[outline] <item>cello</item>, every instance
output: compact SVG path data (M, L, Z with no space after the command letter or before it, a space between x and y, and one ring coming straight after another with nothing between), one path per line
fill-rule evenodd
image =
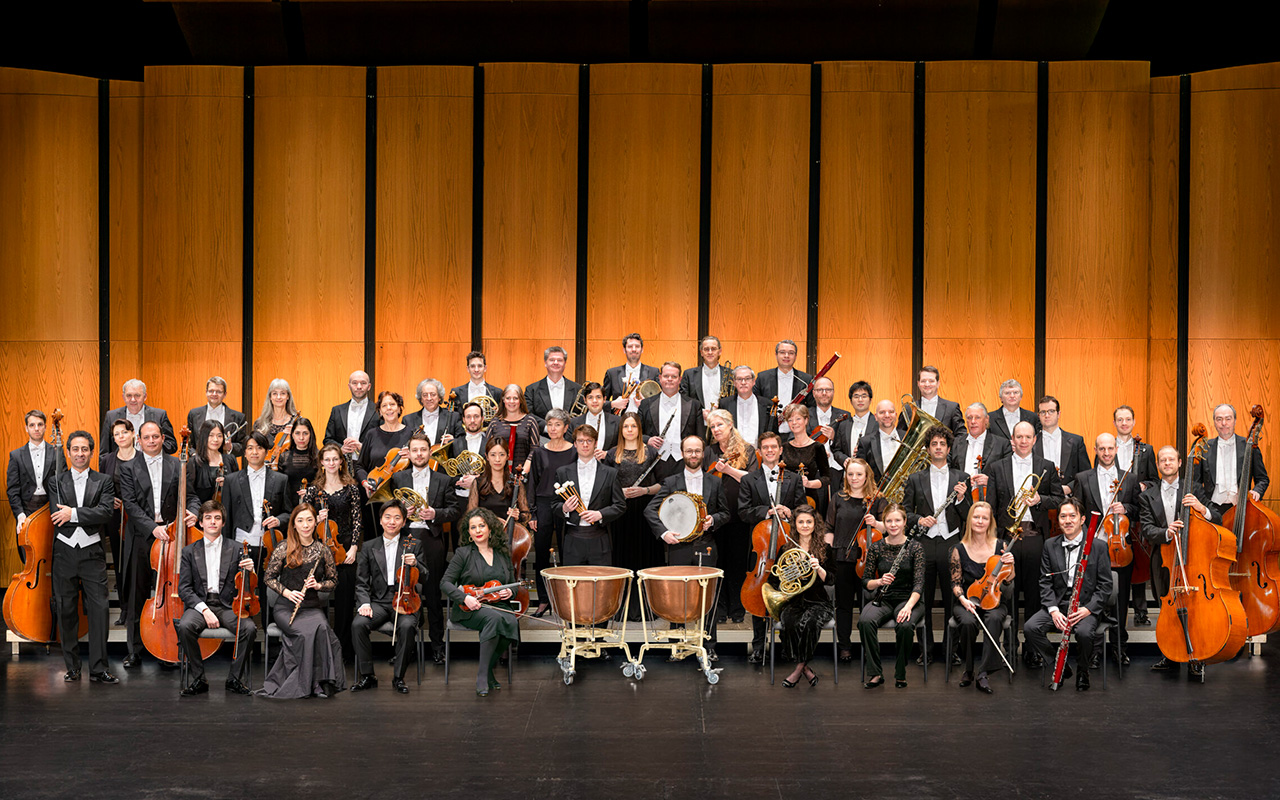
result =
M527 612L530 602L529 588L526 581L521 580L525 561L531 549L533 538L528 528L516 519L508 516L505 527L505 532L516 579L520 584L511 596L518 606L517 613L522 615ZM509 436L508 457L509 483L511 487L511 502L509 508L518 508L518 497L521 486L526 479L522 473L515 468L514 449L517 427L512 424Z
M791 527L773 510L779 501L782 486L784 465L780 463L776 490L779 496L771 499L773 506L765 519L753 528L751 537L753 550L756 557L756 564L753 570L746 575L739 595L745 611L756 617L764 618L771 617L763 599L763 587L767 581L776 562L779 551L780 538L790 538Z
M1252 474L1252 463L1264 420L1262 405L1254 405L1251 411L1253 422L1246 442L1237 504L1223 514L1222 526L1232 530L1236 538L1236 563L1230 574L1232 587L1239 591L1247 620L1248 637L1270 634L1280 628L1280 589L1276 583L1280 578L1280 559L1276 556L1280 546L1280 515L1253 499L1249 491L1249 478Z
M1229 573L1236 556L1236 539L1230 531L1207 520L1184 504L1179 511L1180 527L1170 541L1160 545L1163 569L1167 573L1166 590L1156 625L1157 645L1170 661L1208 664L1229 660L1238 653L1247 638L1245 612L1238 593L1232 590ZM1207 427L1199 422L1191 432L1194 439L1180 484L1184 493L1189 489L1194 464L1203 459Z
M178 498L174 521L167 526L168 541L156 539L151 547L150 564L157 573L157 581L153 596L144 603L140 620L140 635L145 648L158 660L177 664L181 656L176 626L186 608L178 593L182 551L186 544L202 535L198 529L186 526L186 473L189 456L190 429L184 425L180 432ZM216 639L199 639L202 658L208 659L219 648L221 641Z

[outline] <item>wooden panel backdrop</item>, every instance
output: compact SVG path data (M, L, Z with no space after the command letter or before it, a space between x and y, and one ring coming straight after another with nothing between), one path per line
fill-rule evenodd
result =
M782 337L796 341L800 355L807 351L808 216L811 68L806 65L766 64L717 65L713 69L710 308L708 332L721 338L724 359L760 370L775 366L774 346ZM681 360L698 364L696 346Z
M0 319L0 446L7 453L27 442L22 417L28 409L41 409L48 415L58 406L64 411L63 433L80 428L98 430L98 212L98 85L95 79L0 67L0 152L5 155L0 174L0 293L7 306ZM14 517L6 498L0 498L0 579L6 587L12 574L21 568L16 549Z
M365 93L367 70L353 67L269 67L255 70L254 183L254 335L253 416L260 412L269 382L276 377L289 380L299 411L323 427L330 407L349 398L346 381L351 372L364 366Z
M1148 424L1139 419L1135 430L1157 448L1177 442L1177 418L1178 250L1179 110L1179 77L1152 78L1150 88L1150 152L1151 216L1148 284L1150 297L1149 313Z
M484 279L484 344L491 383L500 386L513 382L524 385L544 376L541 354L545 347L558 343L572 355L575 338L578 121L579 67L567 64L485 64ZM452 366L450 386L462 383L466 378L465 363Z
M1232 403L1238 412L1237 433L1247 433L1247 409L1254 404L1263 405L1268 421L1261 447L1265 462L1274 473L1280 468L1280 397L1278 367L1280 363L1280 320L1271 297L1280 249L1280 169L1275 148L1280 130L1280 63L1215 71L1192 76L1191 143L1190 315L1188 408L1190 421L1205 421L1213 433L1212 410L1217 403Z
M1046 392L1060 400L1062 428L1083 435L1092 454L1096 434L1112 431L1114 408L1123 403L1134 407L1140 435L1147 431L1148 338L1148 281L1150 232L1149 125L1149 68L1147 62L1062 62L1049 66L1047 229Z
M999 406L998 387L1005 378L1019 379L1024 389L1024 407L1034 408L1035 257L1037 66L1028 62L955 62L929 63L926 68L924 211L924 363L936 365L942 373L942 395L962 403L984 402L991 411Z
M829 374L836 385L835 406L849 409L848 390L854 380L869 380L877 397L895 399L911 388L912 321L913 105L914 64L899 62L835 62L822 64L822 104L820 258L818 368L837 350L843 355Z
M241 392L241 351L243 316L242 266L243 128L243 69L236 67L148 67L145 72L142 197L143 219L142 278L139 288L142 308L140 364L136 376L148 384L148 404L166 409L177 430L185 420L187 411L205 402L204 389L208 377L218 374L230 383L226 403L238 409ZM113 386L112 406L121 405L120 386Z
M461 382L471 338L473 67L391 67L378 69L377 214L377 386L402 393L408 411L419 407L413 397L418 381L433 376L449 387Z
M672 358L692 366L689 343L697 338L701 101L701 68L696 65L650 64L616 64L591 67L587 314L587 380L601 381L607 368L623 363L621 339L633 331L642 333L646 346L644 362L655 365Z
M120 402L118 392L124 381L140 373L142 241L142 211L144 82L112 81L110 85L109 117L110 135L109 187L110 191L109 257L110 261L110 361L109 388L113 387L111 401Z

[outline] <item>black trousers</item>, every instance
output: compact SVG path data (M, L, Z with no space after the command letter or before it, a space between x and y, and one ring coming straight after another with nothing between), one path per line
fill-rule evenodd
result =
M336 567L337 571L337 583L333 597L334 630L342 646L344 658L354 656L352 640L352 623L355 612L355 588L357 576L357 568L355 563L350 564L338 563Z
M1026 621L1023 630L1028 644L1043 657L1047 664L1056 656L1056 650L1048 640L1048 633L1056 629L1048 611L1042 608ZM1094 636L1098 620L1092 613L1078 622L1072 630L1078 648L1077 669L1081 671L1087 670L1094 646Z
M856 561L841 561L837 560L835 564L836 639L840 648L850 648L853 622L853 611L860 598L862 590L861 580L856 575Z
M750 544L749 532L741 522L733 520L722 528L713 531L716 547L724 574L718 605L719 612L729 616L743 614L744 610L741 601L741 591L749 558Z
M1112 567L1117 576L1117 609L1119 618L1114 620L1115 624L1111 630L1110 637L1114 644L1119 635L1119 648L1123 650L1123 646L1128 640L1128 620L1129 610L1128 603L1123 600L1129 596L1131 589L1131 579L1133 571L1132 562L1128 567ZM1113 613L1108 610L1104 612L1109 616ZM1096 547L1105 542L1095 542Z
M423 581L423 597L429 636L433 649L444 647L444 605L440 588L440 581L446 568L448 544L444 535L439 529L434 529L420 536L421 530L415 531L415 535L422 543L423 565L427 571Z
M916 626L924 612L922 604L918 603L913 607L908 622L896 624L896 615L906 605L906 599L896 603L880 605L869 603L863 606L858 625L866 664L866 675L868 679L882 674L883 670L878 639L878 629L890 621L895 621L896 650L895 679L905 680L906 667Z
M563 537L564 517L560 510L560 497L554 496L537 498L537 529L534 535L534 542L536 585L539 603L549 603L549 595L541 573L551 566L550 552Z
M256 626L252 618L238 619L233 610L222 605L218 598L205 599L209 609L217 618L221 627L235 632L239 623L239 633L234 650L235 654L227 678L243 681L256 633ZM203 614L193 608L186 608L177 624L177 632L180 646L187 658L193 681L205 678L205 668L199 645L199 635L209 627Z
M53 543L52 584L64 662L68 671L81 670L79 647L79 596L83 594L85 611L87 619L91 675L108 671L107 646L109 620L105 554L102 541L76 549L56 539Z
M352 640L356 655L357 677L374 674L374 668L370 633L392 619L396 616L391 605L382 603L371 603L372 617L365 617L357 614L352 621ZM403 679L408 657L412 651L419 625L417 614L400 614L396 623L396 639L394 649L393 678Z
M1024 523L1023 537L1009 548L1015 559L1015 592L1014 609L1020 607L1022 612L1021 621L1025 624L1041 607L1039 584L1044 538L1030 523ZM1018 624L1020 618L1014 617L1014 626Z
M1003 661L999 655L998 648L1004 620L1009 616L1009 608L1002 603L993 609L976 608L981 620L990 637L985 635L980 660L977 667L977 672L993 673L1003 667ZM977 635L983 631L977 619L960 604L956 603L953 608L953 614L959 625L958 642L962 649L966 672L974 674L974 654Z
M150 549L155 539L150 536L130 535L126 548L128 552L125 567L127 575L125 594L121 596L121 604L125 614L127 651L129 655L139 656L143 648L140 635L140 620L143 606L152 593L154 586L154 573L150 566Z
M612 540L608 530L600 526L580 527L566 524L564 543L564 565L568 566L587 565L612 566Z
M941 606L945 611L945 619L952 615L954 597L950 577L950 550L960 540L960 534L946 537L925 537L920 540L924 553L924 581L921 600L924 607L926 635L926 641L931 644L934 642L932 623L932 611L936 607L935 592L941 591Z

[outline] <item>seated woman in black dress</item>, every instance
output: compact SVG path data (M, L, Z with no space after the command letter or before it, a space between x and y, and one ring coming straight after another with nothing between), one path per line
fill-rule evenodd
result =
M260 695L279 698L329 697L345 688L344 671L340 644L328 622L327 601L320 594L332 592L338 580L331 549L314 537L318 517L310 504L298 504L291 513L285 542L274 549L265 574L266 586L279 595L271 611L271 618L281 630L281 650L265 680Z
M1002 541L995 536L992 507L983 500L973 504L968 515L965 532L960 541L950 552L950 564L953 593L957 599L952 611L959 624L959 639L964 648L965 669L959 682L960 687L966 687L974 682L974 646L979 628L977 616L991 636L999 636L1009 611L1008 605L1014 580L1013 565L1014 557ZM1009 580L1001 584L1004 595L1000 604L994 609L982 609L966 596L968 587L985 576L987 560L997 554L1003 563L1009 565L1010 573ZM993 693L988 681L988 675L1004 666L998 650L999 643L984 636L982 654L976 678L976 688L988 694Z
M918 541L907 540L905 511L895 503L884 511L885 538L869 545L863 584L866 590L872 594L883 586L885 590L877 601L868 601L863 607L858 626L866 660L866 680L863 687L870 689L884 685L877 631L882 625L891 620L895 621L896 645L895 686L904 689L907 685L905 671L915 626L923 617L924 608L920 603L924 579L924 560L923 549ZM896 558L905 547L901 560Z
M312 423L308 418L300 417L295 423L290 435L290 442L281 452L276 463L276 469L287 477L290 497L301 497L301 484L304 479L309 481L315 478L319 465L318 444Z
M345 659L350 660L355 656L350 633L354 614L357 571L356 562L358 551L364 542L363 493L349 472L340 445L330 442L320 452L320 469L300 501L319 508L318 524L333 520L337 527L337 539L346 551L345 559L337 565L337 585L334 595L334 626L342 646Z
M237 459L231 454L226 441L224 425L216 420L206 420L201 426L196 436L196 445L193 458L188 465L187 476L188 485L187 489L188 499L196 496L201 504L213 499L227 477L238 469Z
M782 682L785 688L793 688L803 674L812 687L817 685L819 678L808 665L815 652L822 629L833 618L834 608L825 588L833 576L828 570L830 552L823 522L812 507L802 505L793 511L793 527L798 547L808 553L810 565L816 574L813 584L805 591L791 598L782 608L780 615L782 653L784 658L796 660L796 667Z
M494 668L511 643L518 641L519 632L513 604L507 602L513 593L508 588L495 595L495 600L482 603L461 589L465 585L481 586L492 579L506 585L515 581L515 571L511 562L502 524L486 507L469 510L458 523L463 535L441 581L441 589L452 601L450 617L453 622L479 632L480 652L476 683L477 696L484 696L501 687L494 676Z

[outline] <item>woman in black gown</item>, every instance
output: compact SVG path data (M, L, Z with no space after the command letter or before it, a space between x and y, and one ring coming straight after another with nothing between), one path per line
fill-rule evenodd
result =
M545 423L548 441L533 452L528 495L532 495L531 521L534 537L536 583L539 603L532 616L543 617L549 609L548 593L541 575L542 570L550 566L550 554L562 536L564 515L559 511L562 501L554 491L556 469L574 462L577 453L573 445L564 439L570 416L562 409L552 409L547 415Z
M463 536L441 580L441 589L452 602L450 617L453 622L479 632L480 651L476 682L476 694L482 697L501 687L494 675L494 668L509 645L519 640L519 631L513 605L508 601L512 594L511 589L505 589L490 601L482 603L462 590L465 585L481 586L492 579L506 585L514 581L515 571L511 561L502 523L488 508L475 508L464 514L459 523Z
M337 565L337 584L334 595L334 619L335 631L342 646L344 659L351 660L355 657L351 639L351 628L355 607L356 563L358 551L364 540L364 527L362 509L363 494L348 470L340 445L330 443L320 453L320 469L301 501L319 509L318 524L333 520L337 527L337 539L346 551L345 559Z
M732 415L723 409L717 409L708 414L708 425L712 440L705 459L708 469L718 472L722 478L722 486L731 521L713 531L724 572L724 586L720 593L718 616L719 623L731 618L736 624L743 621L745 613L741 600L741 589L749 559L751 544L750 530L739 520L737 506L741 480L749 473L759 468L760 461L755 448L746 442L734 426Z
M974 652L980 617L985 630L998 638L1009 613L1008 601L1012 598L1013 573L1002 586L1006 593L1003 602L993 609L983 609L967 598L967 587L985 576L987 559L997 556L1012 569L1013 556L1004 542L997 538L990 504L980 500L970 508L963 537L950 551L950 561L952 590L957 599L953 607L953 614L959 624L959 640L963 647L965 667L958 685L963 688L975 682L974 665ZM976 687L985 694L993 693L987 677L1002 668L1003 662L998 651L999 643L991 640L984 633L984 641L976 678Z
M808 665L815 653L822 629L833 617L834 609L826 589L833 576L829 570L829 548L823 522L814 509L803 504L793 511L793 526L797 546L808 554L810 565L816 576L811 587L788 600L780 612L782 656L796 662L795 668L782 682L784 687L793 688L803 674L812 687L817 685L819 678Z
M314 479L319 468L319 454L313 425L308 418L298 417L291 432L289 445L282 450L276 463L276 469L287 477L290 497L301 497L301 481Z
M382 420L381 424L368 430L363 437L356 477L371 495L378 487L368 480L368 472L382 465L389 451L394 448L400 448L400 458L407 461L407 444L413 432L402 420L404 405L402 396L397 393L383 390L377 397L377 408Z
M206 420L201 426L196 436L194 458L190 459L187 470L187 489L188 499L196 496L201 504L213 499L224 482L226 476L236 471L238 467L236 458L223 448L226 442L224 425L214 420Z
M509 384L503 391L501 406L486 432L486 439L497 438L509 444L511 427L517 428L513 458L517 469L525 475L529 475L531 468L531 455L540 442L541 419L529 412L521 387L517 384Z
M829 481L825 449L808 435L808 427L810 416L809 409L801 403L793 403L784 408L784 420L792 435L782 446L782 460L788 470L797 471L803 466L804 472L804 485L806 496L812 500L821 516L825 516L828 509L828 485Z
M620 422L618 440L615 446L609 449L603 463L617 469L619 482L626 498L626 512L612 524L614 562L615 566L636 570L663 565L665 560L664 544L652 534L645 516L645 509L660 487L652 470L640 486L634 486L637 480L658 458L657 450L643 442L640 415L635 412L625 412ZM633 582L627 616L630 621L639 621L641 614L637 582Z
M508 473L507 441L496 437L486 439L485 450L486 468L473 484L468 501L468 511L479 507L486 508L499 517L503 524L510 517L527 526L530 519L530 515L525 488L522 484L518 485L515 508L511 505L513 484Z
M870 465L861 458L849 458L844 465L841 488L833 494L827 517L827 525L832 541L835 575L836 631L840 660L847 662L852 660L851 637L853 622L853 609L859 604L862 591L861 576L857 571L857 565L862 553L856 541L856 535L861 529L869 543L883 534L884 526L881 520L888 501L878 495Z

